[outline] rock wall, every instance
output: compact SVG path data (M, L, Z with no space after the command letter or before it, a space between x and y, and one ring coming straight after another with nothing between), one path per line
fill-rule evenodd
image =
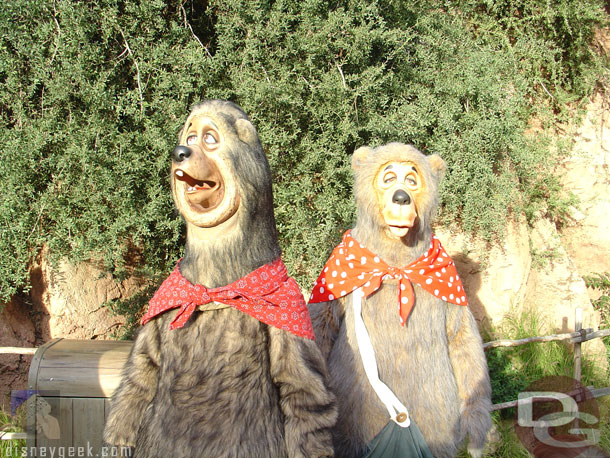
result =
M509 220L504 239L501 244L489 247L483 241L471 237L459 231L446 228L436 228L435 231L447 251L454 260L468 296L469 305L481 327L489 329L499 324L508 312L517 308L523 303L532 264L529 243L529 231L525 219Z
M67 261L62 261L55 267L49 262L47 250L43 250L31 268L32 288L30 294L34 310L41 318L36 324L38 332L44 341L59 337L68 337L74 339L109 339L125 321L123 317L114 315L103 305L107 301L129 297L139 290L141 282L133 277L119 283L94 262L87 262L75 264Z
M562 230L561 235L562 243L572 258L577 269L583 275L599 272L610 271L610 127L610 98L599 93L587 108L586 115L574 138L572 154L563 160L557 168L557 173L561 178L565 189L571 191L579 199L579 203L572 213L572 220L570 225Z

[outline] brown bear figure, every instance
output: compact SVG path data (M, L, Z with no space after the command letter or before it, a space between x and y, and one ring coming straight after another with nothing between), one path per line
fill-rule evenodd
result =
M143 458L194 457L306 457L333 456L331 430L337 415L334 395L327 389L327 369L320 351L313 340L313 332L306 304L294 279L288 277L280 256L273 211L271 175L257 132L245 113L236 104L211 99L194 107L179 135L179 145L172 154L171 185L176 206L186 221L187 235L184 257L153 297L123 372L123 378L112 398L104 439L107 444L133 447L134 456Z
M327 360L332 389L337 397L339 416L333 435L336 456L355 457L373 453L370 444L391 422L406 425L413 419L435 457L454 457L467 435L471 454L480 457L490 426L491 391L487 365L475 319L467 307L466 298L454 264L432 233L431 224L437 207L438 193L437 187L445 169L445 162L437 155L426 156L410 145L392 143L373 149L361 146L353 155L352 164L355 175L354 191L357 207L357 220L354 228L346 233L341 244L336 247L314 287L310 301L310 310L318 344ZM369 377L361 340L356 329L362 321L376 358L373 378ZM370 380L377 376L393 394L394 398L407 412L377 395ZM361 303L361 312L353 305Z

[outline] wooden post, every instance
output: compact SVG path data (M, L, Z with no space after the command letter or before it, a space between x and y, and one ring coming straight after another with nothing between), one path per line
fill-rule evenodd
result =
M581 350L582 340L574 341L574 378L577 382L581 383ZM582 308L578 307L575 311L575 332L581 332L582 328Z

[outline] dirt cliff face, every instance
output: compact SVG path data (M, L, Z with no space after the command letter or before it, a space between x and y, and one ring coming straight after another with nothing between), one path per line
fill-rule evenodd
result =
M19 301L15 298L1 309L0 316L0 347L34 347L36 342L35 328L30 316ZM27 376L32 356L12 354L0 354L0 409L10 413L10 398L12 389L27 389Z
M607 218L610 213L610 99L607 94L597 94L587 107L587 112L573 139L572 153L557 167L557 176L561 178L564 187L578 198L579 203L573 210L571 223L561 231L561 240L580 274L584 275L599 272L610 271L610 225Z
M53 265L49 262L47 249L44 249L30 268L32 288L30 294L33 312L37 314L35 324L39 338L45 342L56 337L79 339L111 339L125 321L123 317L113 315L103 304L111 300L129 297L137 291L139 283L133 277L119 283L94 262L86 262L75 264L65 260Z
M607 221L610 210L610 86L605 85L591 99L586 108L585 114L570 138L573 144L571 152L557 167L556 172L566 190L573 193L580 201L571 214L572 220L560 233L562 243L581 275L610 271L610 226ZM610 55L610 27L596 31L594 45L600 54Z

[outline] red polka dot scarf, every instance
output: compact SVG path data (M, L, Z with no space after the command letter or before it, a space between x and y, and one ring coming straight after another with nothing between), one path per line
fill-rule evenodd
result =
M354 239L349 230L344 234L342 242L335 248L316 282L309 302L313 303L329 301L345 296L360 287L366 297L379 289L383 280L391 278L399 280L398 298L400 323L404 326L415 302L414 292L411 282L415 282L428 292L444 301L463 306L467 305L465 293L454 263L442 247L437 237L433 236L429 250L420 258L403 268L394 267L389 265Z
M229 285L217 288L209 289L202 285L190 283L179 271L179 262L174 270L162 284L149 303L149 309L140 323L145 324L154 317L170 309L181 308L170 325L170 329L182 328L199 305L204 305L214 301L231 306L265 323L300 336L313 340L314 334L308 310L301 292L295 280L288 277L286 267L279 257L276 261L262 266L244 277Z

